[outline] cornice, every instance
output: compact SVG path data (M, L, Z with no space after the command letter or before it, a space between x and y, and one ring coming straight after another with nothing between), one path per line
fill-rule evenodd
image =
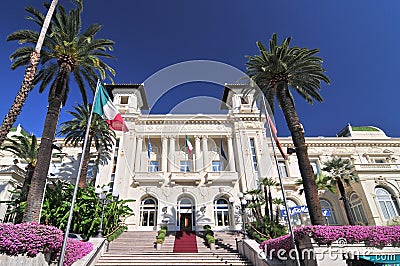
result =
M305 140L308 147L400 147L400 139L380 139L378 140L376 139L348 140L343 141L341 138L322 138L318 140L311 140L306 138ZM279 138L282 147L293 147L292 139L290 138Z

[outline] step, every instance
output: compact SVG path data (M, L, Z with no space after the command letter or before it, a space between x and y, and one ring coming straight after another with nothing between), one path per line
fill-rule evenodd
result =
M216 250L210 250L205 240L201 235L196 234L196 239L194 244L192 240L185 243L185 239L181 239L182 246L181 251L194 250L191 248L187 250L185 245L197 245L198 253L185 252L179 253L173 253L175 238L175 232L168 232L161 250L156 250L155 244L157 232L152 232L125 232L118 238L111 243L107 252L103 254L96 264L98 266L150 266L162 266L166 265L187 266L201 266L231 265L234 266L245 265L249 266L252 265L246 258L238 254L236 250L236 242L235 238L242 239L235 235L223 232L215 232L216 245L215 243Z

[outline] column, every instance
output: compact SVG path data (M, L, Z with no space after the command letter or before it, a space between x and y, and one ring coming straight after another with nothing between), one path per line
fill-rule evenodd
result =
M203 165L204 171L208 171L209 165L210 163L208 157L208 145L207 140L208 142L208 138L207 136L203 136L202 139L202 143L203 159Z
M227 136L228 146L228 153L229 167L229 171L234 172L236 172L235 163L234 155L233 153L233 149L232 136L230 135Z
M163 136L162 137L162 154L161 171L163 172L167 172L168 152L167 149L167 141L168 141L167 137Z
M131 164L127 166L129 170L133 172L135 170L134 168L135 162L137 141L136 136L132 134L129 139L130 143L132 143L131 159L129 163Z
M140 168L141 158L143 142L143 137L139 136L137 138L136 152L135 161L135 172L141 172L141 166Z
M170 138L169 136L170 142L169 148L168 165L168 171L170 172L174 172L175 168L174 169L174 164L175 146L175 137L171 136Z
M195 136L195 166L194 171L197 172L201 171L203 167L201 155L200 142L200 136Z

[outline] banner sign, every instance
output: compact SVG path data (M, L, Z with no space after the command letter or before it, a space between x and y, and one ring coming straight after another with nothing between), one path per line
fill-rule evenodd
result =
M304 206L298 206L290 207L289 210L290 216L292 216L301 213L308 213L308 208L305 204ZM328 209L322 209L322 212L324 217L328 217L332 215L330 215L330 210ZM282 217L286 217L287 216L285 208L281 210L281 215Z

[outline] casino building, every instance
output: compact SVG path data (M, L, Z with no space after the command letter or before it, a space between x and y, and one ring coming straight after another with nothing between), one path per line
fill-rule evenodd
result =
M107 164L100 167L96 177L96 185L109 184L123 199L135 199L130 205L135 214L126 220L129 230L157 230L160 225L167 225L170 230L201 230L207 223L217 230L241 230L240 200L238 194L258 188L260 180L269 177L278 179L278 167L280 170L288 203L290 207L306 205L304 195L300 194L301 187L294 182L300 178L296 155L291 153L286 161L276 148L277 161L275 161L270 138L266 135L265 118L257 107L251 106L253 94L242 95L243 85L227 85L221 98L221 108L227 112L220 114L173 114L161 115L144 113L148 108L144 84L117 84L106 86L113 96L114 103L121 113L129 128L127 133L118 132L113 156ZM322 163L333 157L350 159L360 180L345 189L353 217L359 224L382 225L400 214L400 139L388 137L381 129L371 126L359 127L348 125L334 137L306 137L311 163L316 174L321 173ZM62 178L73 181L82 149L65 146L62 139L57 139L64 146L62 156L55 157L48 178ZM1 167L0 174L2 190L0 195L3 202L9 200L11 196L7 191L11 186L16 187L23 179L23 163L13 163L14 157L1 150L0 161ZM342 201L332 192L320 190L319 194L322 208L329 211L326 221L329 225L347 223ZM309 224L308 213L299 213L291 217L295 226ZM279 141L284 148L293 146L290 137L280 137ZM281 197L282 193L279 187L273 187L274 197ZM5 216L5 203L1 203L0 220Z

